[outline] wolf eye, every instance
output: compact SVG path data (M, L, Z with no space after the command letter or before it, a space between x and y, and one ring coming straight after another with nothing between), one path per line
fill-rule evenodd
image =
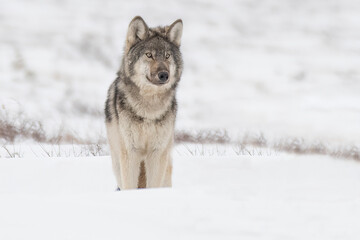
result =
M167 52L165 56L166 58L167 60L170 56L169 52L168 54Z
M149 52L147 54L146 52L146 56L149 58L152 58L152 54Z

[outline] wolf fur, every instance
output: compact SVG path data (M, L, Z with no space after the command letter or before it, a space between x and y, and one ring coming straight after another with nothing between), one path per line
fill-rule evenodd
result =
M122 190L139 188L172 187L172 165L171 152L174 140L174 128L177 109L176 89L182 73L183 63L180 48L183 24L180 19L169 26L153 28L149 28L143 19L137 15L129 24L121 66L116 79L109 88L105 108L107 136L111 152L112 164L118 187Z

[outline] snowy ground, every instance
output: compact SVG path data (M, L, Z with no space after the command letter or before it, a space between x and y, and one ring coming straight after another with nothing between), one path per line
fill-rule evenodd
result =
M0 240L25 239L166 239L295 239L358 240L360 236L360 163L349 159L359 159L360 137L360 2L356 0L271 0L267 1L241 0L154 1L16 0L0 0ZM231 139L231 145L179 144L174 150L174 188L115 192L115 184L108 155L108 150L103 140L105 135L103 109L107 88L114 79L119 64L128 23L135 15L140 15L152 26L168 24L181 17L185 23L182 45L185 67L178 93L179 107L177 130L190 131L226 129ZM41 139L43 133L50 137L61 134L69 145L34 141L35 136ZM329 156L284 154L276 145L285 142L285 152L316 152L344 157L337 160ZM14 141L3 137L11 131L9 126L30 130ZM255 147L243 142L246 135L255 136ZM71 136L82 139L84 145L75 145Z
M282 155L229 157L225 156L201 157L183 157L175 153L173 189L153 189L115 192L110 157L76 158L42 158L2 159L0 165L0 239L8 240L19 239L88 239L257 239L299 239L330 240L335 239L358 240L360 235L360 165L352 161L336 160L329 157Z
M128 23L136 15L141 15L150 25L169 24L177 18L184 19L184 31L182 45L185 69L178 95L179 101L179 112L177 126L180 130L205 128L216 129L226 129L235 136L247 132L263 133L268 138L296 137L337 144L360 144L360 24L360 2L356 0L307 0L303 1L291 0L256 1L251 0L231 1L178 1L170 3L162 0L154 1L87 1L83 0L65 1L14 0L0 2L0 114L5 111L16 120L17 111L21 111L30 118L41 121L49 134L62 130L95 142L105 134L102 111L108 86L114 80L119 64Z

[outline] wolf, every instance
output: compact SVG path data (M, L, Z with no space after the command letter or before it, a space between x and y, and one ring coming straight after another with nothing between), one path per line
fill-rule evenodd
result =
M118 190L142 188L172 187L172 162L171 153L174 140L174 129L177 110L176 91L183 69L183 62L180 48L183 26L182 20L178 19L169 26L150 28L140 16L136 16L129 24L120 69L115 80L110 86L105 106L106 126L107 136L110 147L113 171L117 182Z

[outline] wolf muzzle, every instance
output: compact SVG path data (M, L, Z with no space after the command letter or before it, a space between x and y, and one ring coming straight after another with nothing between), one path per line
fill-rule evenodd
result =
M166 71L162 71L158 73L158 77L160 81L159 83L162 84L166 83L169 77L169 73Z

